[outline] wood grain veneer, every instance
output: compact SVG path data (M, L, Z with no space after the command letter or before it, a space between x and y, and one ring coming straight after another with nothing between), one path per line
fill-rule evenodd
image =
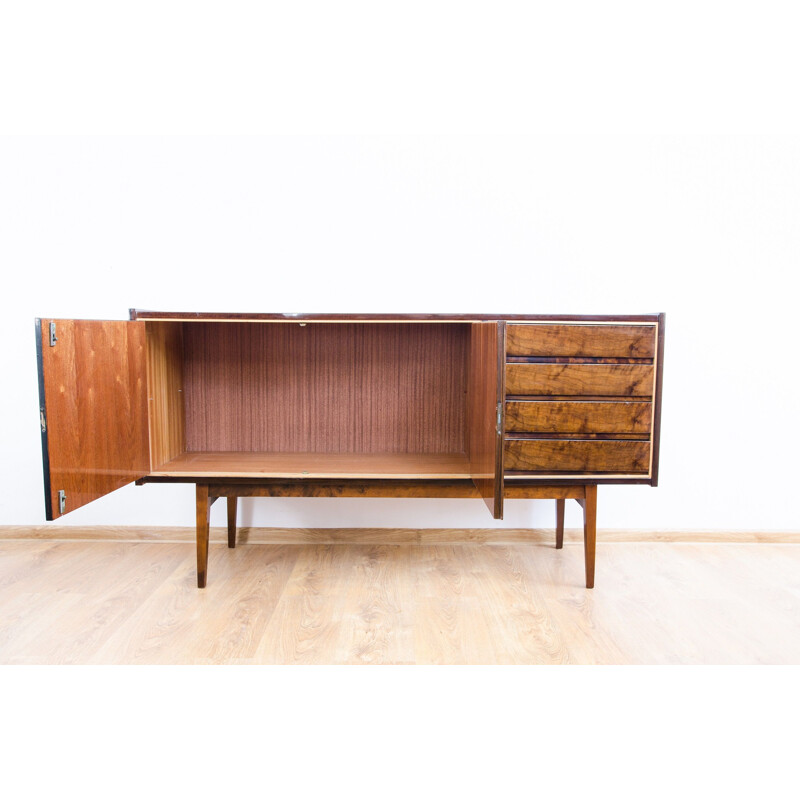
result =
M579 401L510 401L506 403L506 413L505 430L515 432L579 434L646 434L650 432L652 409L650 401L583 402Z
M42 320L40 328L41 368L45 398L50 495L49 520L59 517L58 491L66 492L66 512L71 511L147 474L149 470L148 417L146 387L145 322L118 321L49 320ZM49 325L51 321L56 323L57 341L55 346L49 345Z
M186 430L187 451L362 453L466 453L466 366L469 326L458 324L288 324L258 325L222 322L184 323Z
M150 456L151 469L155 469L186 450L186 440L183 389L183 325L178 322L146 322L147 358L147 373L149 416Z
M630 396L651 397L654 390L654 369L652 365L634 364L571 364L513 363L506 365L506 391L507 395L610 396Z
M540 472L641 473L648 473L651 445L645 441L610 440L506 439L504 463L506 470Z
M655 326L626 326L570 324L536 324L508 325L506 351L508 355L521 356L544 356L548 357L565 356L640 358L653 358L656 349Z

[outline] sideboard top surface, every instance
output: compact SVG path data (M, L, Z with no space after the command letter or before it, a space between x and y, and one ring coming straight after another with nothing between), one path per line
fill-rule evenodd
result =
M659 322L659 313L639 315L567 315L473 314L353 313L252 313L234 312L230 313L214 312L176 312L130 309L130 319L175 320L190 321L304 321L347 322L463 322L486 321L542 321L603 322L615 323L622 322L653 324Z

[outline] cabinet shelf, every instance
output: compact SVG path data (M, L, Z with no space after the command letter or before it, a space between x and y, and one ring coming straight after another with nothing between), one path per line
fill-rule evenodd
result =
M469 461L465 453L423 454L391 453L334 453L220 452L203 451L182 453L149 474L158 477L181 477L189 475L200 478L344 478L370 479L469 479L471 475Z

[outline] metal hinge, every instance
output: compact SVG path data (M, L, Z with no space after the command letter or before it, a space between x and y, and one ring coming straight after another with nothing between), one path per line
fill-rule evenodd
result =
M56 326L55 322L49 322L49 342L51 347L55 346L57 341L56 330Z
M502 401L497 403L497 410L496 431L498 435L502 435L503 432L502 427L502 417L503 405Z
M59 513L64 514L66 507L66 494L64 490L59 490L58 495L58 499Z
M40 418L41 432L44 433L46 432L46 420L45 416L44 409L40 409Z

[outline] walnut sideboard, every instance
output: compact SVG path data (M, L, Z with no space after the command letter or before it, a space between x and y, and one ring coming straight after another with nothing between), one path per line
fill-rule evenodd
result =
M594 585L597 485L602 484L657 484L665 315L618 316L173 313L131 310L130 321L36 320L46 518L55 519L130 482L186 482L196 484L198 587L206 586L210 506L218 497L228 498L228 546L235 547L237 498L242 496L483 498L493 518L502 519L504 498L556 499L556 547L562 547L565 499L575 499L583 507L586 586Z

